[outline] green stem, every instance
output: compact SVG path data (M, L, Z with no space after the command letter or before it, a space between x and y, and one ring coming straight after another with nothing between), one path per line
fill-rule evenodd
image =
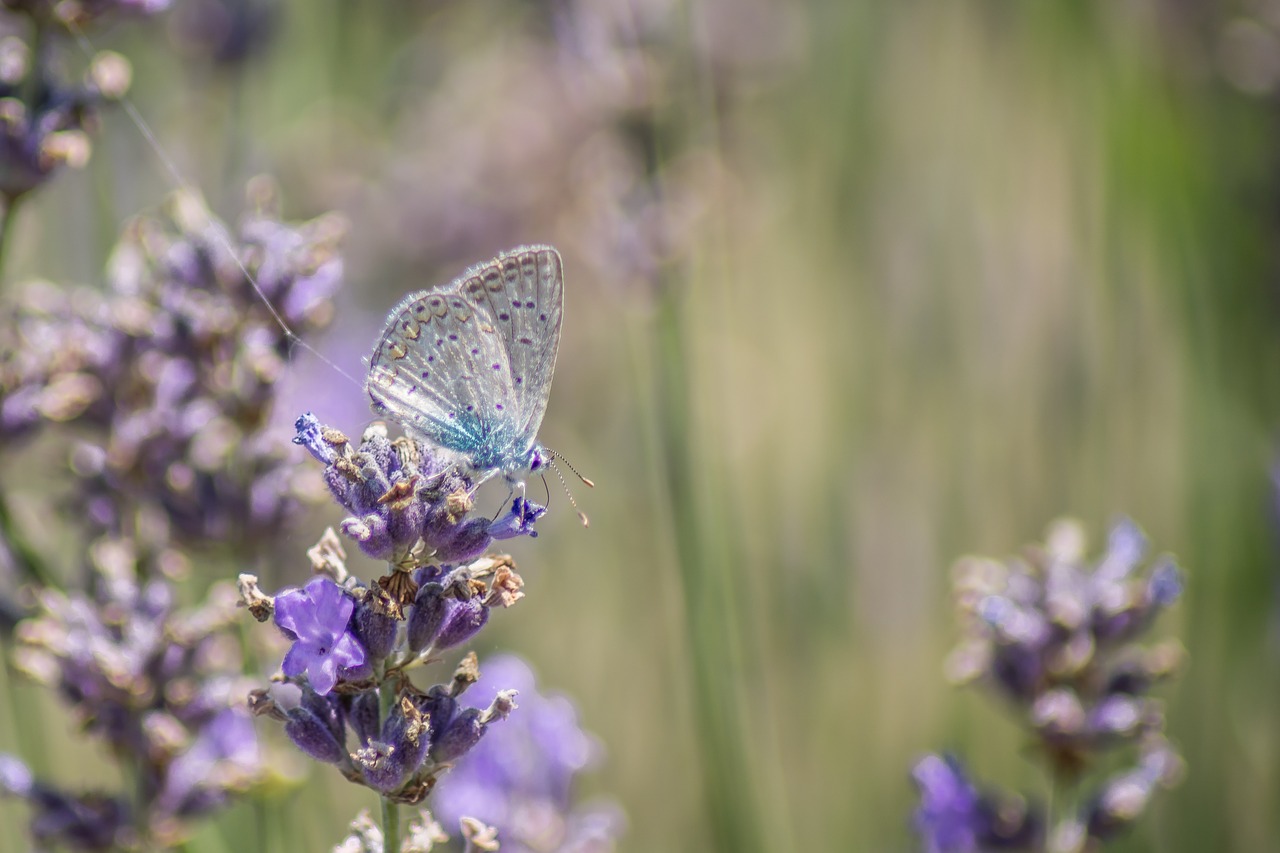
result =
M381 816L384 841L384 853L400 853L401 845L400 817L398 804L383 796L381 800ZM385 679L380 687L380 719L385 722L392 710L398 695L395 679Z
M4 208L0 216L0 279L3 279L5 258L10 236L15 218L15 213L22 196L10 196L5 199Z
M1054 836L1056 827L1056 809L1058 805L1057 799L1058 787L1056 774L1050 773L1045 810L1045 844L1046 848Z
M17 568L31 581L43 587L55 587L60 586L52 576L40 554L30 544L20 529L5 499L4 493L0 490L0 537L6 544L17 564Z

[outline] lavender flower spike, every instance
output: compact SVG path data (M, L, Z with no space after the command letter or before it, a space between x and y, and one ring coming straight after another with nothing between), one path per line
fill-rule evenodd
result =
M978 828L980 820L978 793L966 777L958 761L950 756L927 755L918 762L912 772L912 776L920 792L920 804L914 815L914 823L928 853L965 853L978 850Z
M275 621L294 641L282 664L285 676L297 677L305 673L313 689L321 695L328 694L339 680L339 668L356 669L366 663L366 650L347 630L355 602L336 584L324 577L315 577L302 589L289 590L277 596L275 602Z

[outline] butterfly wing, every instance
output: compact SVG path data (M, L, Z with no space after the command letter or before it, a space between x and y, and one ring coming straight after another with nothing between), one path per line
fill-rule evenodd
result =
M486 314L503 342L511 369L512 400L521 449L526 450L533 444L545 413L558 352L563 310L563 269L560 254L551 246L535 245L515 249L467 272L453 286L482 312Z
M516 451L520 433L515 406L516 397L504 335L489 318L487 310L479 308L457 290L458 280L448 288L411 294L392 311L371 359L367 389L376 411L400 422L406 429L442 447L468 456L472 467L480 471L503 467Z

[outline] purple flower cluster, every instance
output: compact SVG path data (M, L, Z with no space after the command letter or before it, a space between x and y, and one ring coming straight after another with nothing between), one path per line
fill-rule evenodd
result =
M266 295L295 330L319 327L331 316L328 298L342 271L335 247L342 228L330 218L292 226L275 218L270 186L256 181L252 192L259 205L233 237L192 194L176 194L168 221L136 219L111 256L105 290L63 290L47 284L28 287L0 319L0 446L12 450L37 433L57 430L72 448L61 468L75 484L65 503L45 511L44 526L84 543L84 557L71 566L56 566L51 547L38 548L4 501L0 501L0 562L5 570L4 629L13 629L17 668L62 698L87 735L103 740L134 782L123 792L75 792L33 777L18 758L6 757L3 790L30 803L32 836L42 843L92 848L161 846L179 842L188 832L189 822L218 808L264 776L251 718L242 702L247 690L234 591L215 584L193 606L180 608L177 581L188 575L194 559L209 560L210 546L250 554L292 514L302 495L303 478L265 427L291 341L261 298ZM11 588L19 577L37 584L20 592ZM262 296L237 262L237 255L255 278Z
M463 706L458 699L478 676L473 655L466 656L449 684L438 684L422 692L405 679L385 693L375 683L342 681L336 690L321 694L309 683L310 668L304 669L309 678L293 677L301 692L296 701L258 691L251 700L256 713L283 722L286 734L300 750L319 762L334 764L349 781L371 788L392 802L419 803L432 791L439 776L481 741L492 722L503 720L516 708L514 691L500 691L483 708ZM353 641L342 658L368 663L368 652ZM318 668L324 655L313 647L293 654L304 656ZM387 696L392 697L388 707L382 707Z
M960 560L954 570L955 596L966 637L948 659L948 673L956 683L983 683L1012 706L1034 740L1056 785L1074 789L1087 781L1104 756L1124 751L1133 756L1133 768L1098 781L1082 810L1039 832L1044 819L1033 813L1009 824L1010 809L990 808L990 801L976 796L955 760L930 756L917 765L916 778L923 797L916 824L930 851L962 851L1003 847L1038 851L1049 837L1055 850L1092 849L1135 821L1157 788L1174 784L1181 775L1181 760L1165 737L1163 707L1149 690L1175 672L1185 654L1175 640L1144 647L1138 641L1159 614L1179 598L1183 584L1180 570L1169 556L1146 562L1147 542L1138 527L1124 518L1112 526L1104 554L1093 562L1085 558L1085 538L1080 524L1066 520L1053 525L1045 545L1029 549L1023 558L1004 561L973 557ZM1016 843L994 844L993 838L1015 839Z
M341 528L367 555L390 562L404 589L395 591L404 604L412 600L417 588L405 576L425 558L437 566L465 562L480 556L495 541L523 535L537 537L533 524L546 509L518 497L509 512L496 522L484 517L470 516L474 483L434 447L409 437L389 440L385 427L378 422L367 430L357 448L341 431L321 425L310 412L297 419L295 442L307 448L325 466L324 479L335 499L351 516L342 521Z
M225 585L215 588L203 603L190 610L176 606L172 584L162 579L140 581L132 545L121 540L99 540L92 549L93 593L40 591L37 613L17 625L15 663L29 677L57 692L68 703L85 732L105 742L115 755L128 756L137 775L136 797L65 792L50 783L23 783L18 759L5 756L0 788L29 801L33 811L31 832L37 840L97 849L120 844L143 828L152 843L174 843L185 835L187 821L216 809L258 780L264 772L250 716L241 705L247 682L240 673L241 657L236 634L237 611L234 592Z
M297 510L304 480L277 437L264 430L292 342L262 300L269 299L292 330L306 332L327 324L332 312L329 298L341 279L342 264L336 249L343 225L330 217L298 225L281 223L266 205L244 219L235 243L198 198L180 193L174 200L170 221L136 220L112 255L106 293L32 285L0 322L0 435L8 447L18 438L59 424L78 427L71 468L79 482L73 498L77 513L95 530L119 533L140 508L166 522L162 538L190 542L233 540L247 547L259 535L272 534ZM261 297L228 251L240 255L262 292Z
M464 661L450 683L419 691L407 678L409 671L438 660L441 653L466 643L487 624L492 607L509 607L522 597L522 582L507 557L482 557L460 565L443 566L433 563L391 574L411 596L406 603L391 595L392 583L367 586L347 573L341 544L330 531L311 553L318 574L301 589L285 589L272 598L259 593L253 576L241 576L241 598L260 621L271 617L292 644L282 663L283 679L302 690L299 701L257 690L250 701L256 713L284 721L286 733L303 752L320 761L337 765L349 780L370 787L394 801L418 802L432 789L439 774L475 745L493 720L504 718L513 707L512 694L490 696L485 710L460 708L456 699L477 677L472 656ZM347 750L347 728L357 743L354 753Z
M563 853L603 853L611 849L626 825L620 810L610 802L575 806L572 787L578 774L590 766L597 750L591 737L579 727L574 707L567 697L538 693L533 672L525 662L509 654L486 661L483 676L468 696L480 705L497 698L499 685L517 690L521 709L462 758L453 772L442 778L432 802L435 812L448 826L468 815L496 828L502 849L514 853L537 853L554 850Z

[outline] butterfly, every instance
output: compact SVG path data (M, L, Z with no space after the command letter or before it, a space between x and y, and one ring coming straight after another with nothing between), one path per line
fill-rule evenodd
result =
M519 247L469 269L444 287L410 294L391 311L371 358L366 388L374 411L399 423L407 432L451 453L482 482L500 473L512 487L523 486L522 473L538 471L556 455L536 440L544 416L557 357L563 312L563 265L558 251L548 245Z

